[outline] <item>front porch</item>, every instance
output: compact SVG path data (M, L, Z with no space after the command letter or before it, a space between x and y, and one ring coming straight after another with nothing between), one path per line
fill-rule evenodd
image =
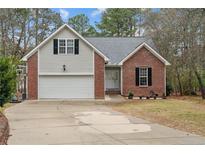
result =
M119 67L112 67L108 66L110 67L105 67L105 93L108 94L121 94L121 68Z

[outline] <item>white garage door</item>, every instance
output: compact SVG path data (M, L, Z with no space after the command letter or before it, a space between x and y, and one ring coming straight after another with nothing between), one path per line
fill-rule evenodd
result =
M40 76L39 79L39 98L94 98L94 83L93 76Z

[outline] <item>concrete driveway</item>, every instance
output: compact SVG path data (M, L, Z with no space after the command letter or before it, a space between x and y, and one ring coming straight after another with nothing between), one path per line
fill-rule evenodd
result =
M94 102L85 102L75 101L71 102L57 101L56 102L50 101L41 101L37 102L33 101L26 101L20 104L17 104L7 109L5 113L9 120L11 137L9 137L8 144L205 144L205 138L203 137L173 129L138 118L136 118L114 111L106 105L98 104Z

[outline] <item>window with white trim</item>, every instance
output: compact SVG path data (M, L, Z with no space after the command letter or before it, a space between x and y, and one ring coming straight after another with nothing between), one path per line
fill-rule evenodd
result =
M59 39L59 54L65 54L66 52L66 41L63 39Z
M59 48L58 52L59 50L59 54L74 54L74 39L58 39Z
M67 42L67 53L69 54L73 54L74 52L74 40L68 39Z
M148 68L146 67L143 67L139 68L139 86L148 86Z

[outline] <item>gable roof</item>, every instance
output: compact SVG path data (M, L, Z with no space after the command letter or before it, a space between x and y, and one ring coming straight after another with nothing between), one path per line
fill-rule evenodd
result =
M69 25L65 24L63 25L59 28L47 38L43 41L37 46L22 58L23 61L28 61L26 60L30 57L41 47L51 39L59 32L64 28L68 28L70 30L75 34L87 44L96 52L102 57L103 57L105 61L109 61L109 58L107 57L98 49L89 42L82 36L72 28Z
M129 54L122 60L121 60L119 64L121 65L128 59L137 52L143 47L144 47L149 51L163 63L166 65L170 65L170 63L160 55L157 51L152 48L146 43L143 43L140 45L133 51Z
M87 37L86 39L95 46L102 51L104 55L105 55L110 59L109 64L113 65L117 64L122 65L123 62L129 58L128 56L134 55L131 53L133 53L137 52L140 48L144 46L145 47L161 61L166 65L169 65L169 62L164 59L156 50L157 50L153 42L150 38L144 37L102 37Z
M155 46L153 42L150 38L142 37L85 37L85 38L68 25L64 24L53 33L47 38L43 41L31 51L22 58L21 60L25 61L35 53L39 50L38 49L48 42L51 39L59 32L64 28L68 28L70 30L83 41L87 44L97 53L102 57L103 57L105 61L109 61L108 65L109 64L114 65L122 65L124 61L125 61L142 47L144 46L145 47L154 55L161 61L166 65L170 65L170 63L163 58L157 51Z

